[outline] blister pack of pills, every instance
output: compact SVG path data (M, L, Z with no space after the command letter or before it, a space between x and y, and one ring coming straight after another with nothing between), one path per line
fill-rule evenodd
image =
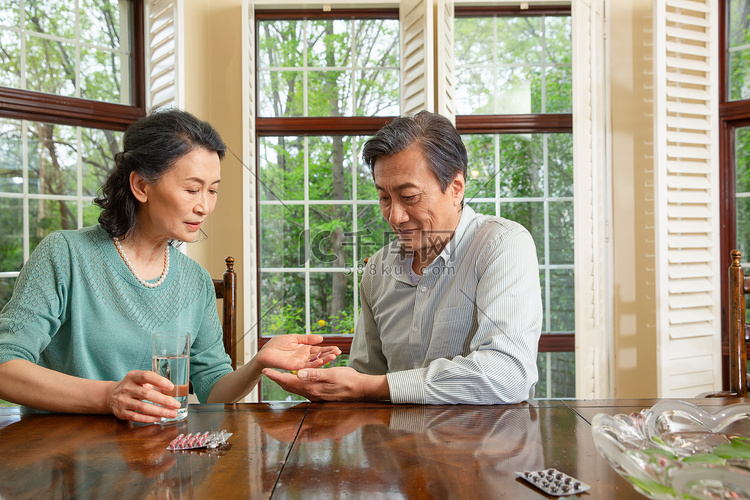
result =
M543 470L516 472L517 475L539 489L552 496L565 496L578 494L588 490L591 486L575 478L553 468L549 468Z
M174 439L170 443L166 450L186 450L204 448L213 449L225 444L232 433L223 430L219 432L190 433L186 435L181 433Z

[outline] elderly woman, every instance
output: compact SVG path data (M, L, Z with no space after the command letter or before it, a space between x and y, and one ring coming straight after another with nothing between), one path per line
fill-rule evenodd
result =
M207 271L170 244L194 241L201 226L216 205L220 180L220 162L227 148L212 126L181 110L153 113L130 126L123 137L123 151L115 156L116 165L103 186L101 197L94 200L102 209L98 225L73 231L55 231L40 243L20 273L13 296L0 315L0 398L28 406L53 411L85 413L111 413L122 419L147 423L176 417L177 400L164 394L174 388L170 381L151 371L151 336L154 331L183 330L191 332L190 377L200 402L236 402L252 390L266 367L291 370L320 367L340 354L340 349L316 346L323 340L319 335L290 335L275 337L249 362L234 372L224 348L212 281Z

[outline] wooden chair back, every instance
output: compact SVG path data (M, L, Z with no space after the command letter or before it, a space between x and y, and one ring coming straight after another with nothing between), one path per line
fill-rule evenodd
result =
M217 299L222 299L222 313L223 341L225 349L231 359L232 368L236 369L237 360L236 307L237 291L236 286L237 276L233 266L235 262L233 257L229 256L225 258L226 266L222 279L213 279L214 286Z
M728 397L747 397L748 391L748 381L746 343L747 335L750 329L746 323L745 293L750 292L750 277L745 277L741 262L742 252L734 249L731 253L732 262L728 270L728 298L726 311L727 319L728 363L728 375L729 389L726 391L712 392L700 394L699 397L723 398Z
M746 321L745 293L750 291L750 277L744 276L744 271L741 265L742 252L734 249L731 253L732 262L729 268L728 285L729 297L727 316L728 334L729 392L738 397L747 397L748 389L746 342L750 330Z

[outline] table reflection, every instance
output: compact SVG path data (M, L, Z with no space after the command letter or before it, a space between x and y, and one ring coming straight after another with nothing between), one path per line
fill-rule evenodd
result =
M373 495L449 498L467 496L470 487L473 497L493 496L516 481L514 472L544 467L544 462L537 409L529 404L505 409L494 407L446 407L442 406L368 407L358 411L322 406L309 410L279 483L290 496L303 493L307 497L331 497L345 492L354 496ZM284 439L275 429L263 429L278 439ZM285 439L295 439L290 432Z
M187 422L169 426L133 424L117 420L113 417L83 418L78 415L29 413L0 428L0 442L4 451L0 456L0 498L54 498L89 497L106 498L114 495L136 498L180 498L182 490L200 483L212 467L218 457L213 455L199 456L185 452L177 453L167 451L166 446L181 432L186 432Z

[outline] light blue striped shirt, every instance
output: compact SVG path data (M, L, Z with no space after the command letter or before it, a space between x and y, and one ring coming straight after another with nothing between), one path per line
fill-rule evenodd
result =
M361 310L350 354L349 366L362 373L386 375L393 403L444 404L487 404L516 403L530 398L538 378L536 360L542 321L542 308L538 266L533 238L522 225L503 218L476 214L470 207L465 206L452 240L435 260L427 266L417 284L410 279L411 257L401 254L397 241L380 249L367 263L360 288Z

